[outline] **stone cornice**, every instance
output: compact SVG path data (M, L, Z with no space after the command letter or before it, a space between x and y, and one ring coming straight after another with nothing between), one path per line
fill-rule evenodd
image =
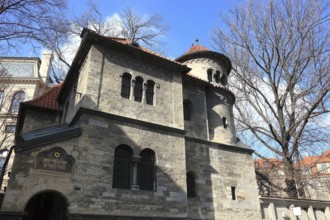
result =
M74 126L79 120L82 114L87 114L95 116L103 117L118 121L132 124L137 125L148 128L160 130L173 133L179 135L183 135L187 132L185 130L163 125L153 123L125 117L104 112L98 111L91 109L80 107L70 124L70 126Z
M255 151L253 149L247 148L242 147L237 145L228 145L220 143L213 142L205 140L192 137L185 136L185 139L188 141L194 142L207 145L218 148L220 148L227 151L238 152L242 152L251 154Z

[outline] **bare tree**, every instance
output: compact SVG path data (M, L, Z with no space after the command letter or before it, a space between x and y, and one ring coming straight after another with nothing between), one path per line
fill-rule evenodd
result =
M51 37L55 33L60 33L55 36L65 37L67 23L64 15L62 11L66 6L65 1L61 0L0 0L0 48L2 53L8 53L8 51L14 49L19 50L21 45L25 43L47 45L47 38Z
M123 37L133 41L141 42L148 47L155 49L159 44L159 37L165 34L168 29L168 26L162 24L162 19L161 15L157 14L152 15L147 18L142 17L135 13L130 7L124 9L122 17L122 21L121 25L122 31L121 33Z
M162 53L162 46L161 37L167 33L168 26L163 23L162 17L158 14L147 16L140 15L130 8L125 8L121 14L116 14L109 16L103 14L94 0L88 0L88 9L80 15L74 15L70 23L68 31L67 29L68 39L66 42L58 42L56 37L53 37L54 40L50 49L55 52L58 61L56 70L54 71L62 72L62 77L66 72L69 67L70 67L73 56L79 46L80 40L80 34L84 27L88 28L101 35L112 37L119 37L126 38L132 41L135 41L141 44L141 45ZM70 45L69 48L65 46Z
M330 30L329 1L323 0L318 1L312 0L282 0L276 1L270 0L258 1L250 0L234 6L229 15L221 15L222 20L226 28L217 28L214 32L213 38L215 47L230 57L233 63L233 72L234 82L233 86L237 91L237 101L236 106L239 130L249 138L253 136L258 143L281 159L284 167L284 190L290 198L305 197L301 178L301 169L296 167L300 165L300 154L306 150L317 151L316 147L322 147L329 143L329 131L324 123L329 115L330 62L329 58L330 52ZM256 152L258 156L265 158L264 149Z

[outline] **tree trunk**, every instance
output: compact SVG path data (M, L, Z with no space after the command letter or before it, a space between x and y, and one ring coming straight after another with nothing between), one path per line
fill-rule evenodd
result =
M298 150L297 149L295 155L296 161L295 174L296 184L298 188L298 194L299 198L301 198L305 199L306 197L304 188L304 184L302 180L302 171L300 161L301 163L300 158Z
M285 183L286 185L284 190L288 196L288 197L293 198L298 198L298 191L296 185L295 176L294 167L292 159L285 157L283 157L284 168L285 178Z

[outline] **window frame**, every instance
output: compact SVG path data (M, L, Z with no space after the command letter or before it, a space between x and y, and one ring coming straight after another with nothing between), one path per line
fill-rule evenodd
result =
M19 91L15 93L13 94L15 95L13 95L10 107L9 112L13 113L17 113L19 111L20 103L25 101L26 97L26 93L23 91Z
M135 79L134 90L134 101L141 102L142 102L143 96L143 78L139 76L138 75Z
M151 80L149 80L147 81L146 96L146 104L153 105L154 105L154 94L155 82Z
M5 133L15 133L16 131L16 124L9 124L5 125ZM11 127L11 129L7 129L10 127Z
M192 119L192 104L190 100L184 100L183 105L183 113L184 121L191 121Z
M138 164L137 175L137 179L140 190L144 190L151 191L155 190L156 186L156 158L155 153L152 149L146 148L147 149L143 149L140 153L140 161ZM144 155L144 154L148 156L144 156Z
M5 98L5 94L3 90L0 90L0 112L3 106L3 103Z
M196 179L196 174L194 172L190 171L186 173L187 192L187 197L190 198L196 198L197 196L197 192L196 181L197 177Z
M131 148L127 145L120 145L115 148L113 166L112 188L123 189L130 189L132 184L132 171L133 173L132 164L132 160L133 152ZM128 158L126 161L121 158L120 159L119 151L126 151ZM127 170L128 171L124 172L122 164L124 163L128 163L126 165Z
M121 97L128 99L130 98L131 84L132 78L131 74L130 74L126 72L122 75L121 93Z

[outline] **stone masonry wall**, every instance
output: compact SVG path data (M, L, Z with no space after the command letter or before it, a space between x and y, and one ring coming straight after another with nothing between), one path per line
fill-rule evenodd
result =
M91 50L88 77L88 82L85 93L83 92L80 100L76 99L77 109L81 106L101 111L132 118L172 127L183 128L182 91L182 80L181 73L175 70L171 70L166 67L157 65L150 62L147 63L129 55L123 56L120 52L105 50L94 45ZM142 102L138 102L134 101L133 92L129 100L121 97L121 93L122 75L125 73L130 73L133 79L138 76L142 77L144 81L151 80L155 82L154 93L154 105L149 105L145 103L145 94ZM131 90L134 90L132 82Z
M184 139L181 135L170 132L135 124L84 114L76 126L81 126L83 133L81 137L34 149L16 154L10 185L7 192L2 210L8 210L23 211L29 199L37 193L46 190L54 190L59 192L67 198L69 205L69 214L109 215L183 217L187 216L187 205L185 171L185 160ZM142 149L148 148L154 150L156 157L157 170L156 187L155 191L149 191L112 188L113 161L115 148L121 144L129 145L133 150L135 155L139 154ZM57 146L63 149L74 158L75 162L73 173L66 173L54 172L36 169L36 156L41 152Z
M219 145L210 143L201 143L200 141L186 140L187 172L191 171L196 174L197 198L188 198L189 216L194 219L222 219L226 220L230 219L235 220L248 219L253 220L260 219L260 211L257 188L251 153L245 153L238 150L231 150L230 147L224 148ZM236 187L236 200L232 200L231 187Z
M26 110L25 114L25 118L22 130L22 133L28 132L30 131L53 126L60 124L60 117L59 113L53 112L40 111L30 110Z
M208 140L208 125L207 116L206 101L204 88L199 85L195 80L185 76L183 90L183 100L187 101L191 104L190 108L191 116L191 120L185 120L185 130L187 131L186 136L193 137L205 140Z

